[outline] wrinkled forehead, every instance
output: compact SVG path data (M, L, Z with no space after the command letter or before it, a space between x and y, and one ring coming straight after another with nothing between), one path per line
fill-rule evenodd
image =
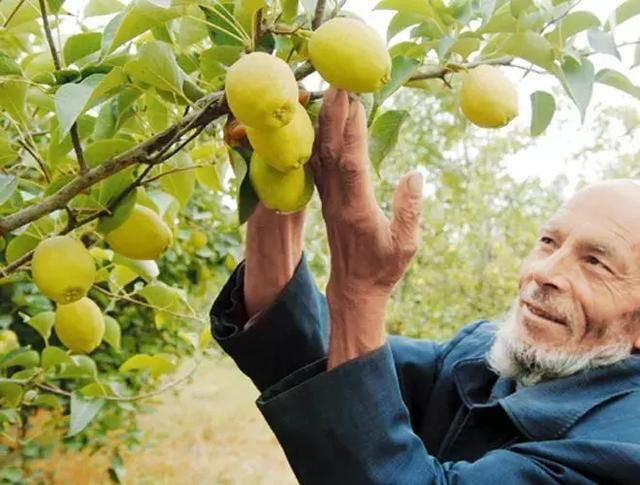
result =
M583 233L591 239L601 239L605 241L626 244L630 250L640 250L640 184L629 180L601 182L587 187L579 191L563 204L549 220L546 225L556 227L560 230L579 234Z

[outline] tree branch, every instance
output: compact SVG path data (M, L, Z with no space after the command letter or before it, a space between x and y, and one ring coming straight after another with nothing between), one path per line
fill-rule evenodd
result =
M148 393L140 394L133 396L100 396L99 398L107 401L128 402L132 402L142 400L159 395L182 383L192 376L201 365L201 360L198 360L190 371L182 377L154 391ZM41 389L49 392L70 397L71 397L71 393L56 387L54 387L48 384L38 383L35 385Z
M446 74L466 69L470 69L484 64L491 65L510 65L513 60L513 57L502 57L500 58L476 61L462 65L457 65L451 64L443 67L441 66L429 66L427 69L412 76L409 81L428 79L443 79Z
M41 14L46 37L56 70L60 70L62 66L54 41L48 20L47 8L45 0L39 0ZM81 174L87 172L88 168L84 156L78 132L77 123L75 123L71 126L70 133L72 143L80 170Z
M317 0L314 16L312 23L312 29L315 30L323 23L326 3L326 0Z
M221 92L215 92L202 98L202 102L198 103L202 108L191 112L180 121L122 154L82 174L64 186L54 194L31 206L22 209L0 220L0 236L7 234L11 231L65 206L67 202L80 193L97 183L137 163L156 164L164 160L161 155L185 134L206 124L229 112L228 107Z
M11 20L22 6L24 4L25 0L20 0L16 5L12 11L8 16L4 22L2 27L6 28Z

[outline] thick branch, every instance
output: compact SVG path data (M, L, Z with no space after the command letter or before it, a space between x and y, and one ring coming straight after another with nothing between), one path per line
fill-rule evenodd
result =
M221 92L215 92L202 99L202 108L192 112L186 116L179 122L169 127L160 133L122 154L82 174L64 186L57 192L38 203L23 209L0 220L0 236L7 234L11 231L65 206L67 202L80 193L97 183L128 167L138 163L145 163L156 164L164 160L163 155L167 150L187 132L205 125L223 115L229 112Z

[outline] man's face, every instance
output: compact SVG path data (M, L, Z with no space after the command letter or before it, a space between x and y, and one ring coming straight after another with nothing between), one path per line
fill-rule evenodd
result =
M523 354L529 352L527 367L542 367L531 361L542 356L548 360L547 367L571 360L573 370L577 365L575 358L579 358L584 368L590 365L589 361L601 351L609 356L609 361L628 355L633 346L640 348L640 209L640 186L628 181L609 181L590 186L574 195L541 229L536 243L521 265L518 295L503 327L501 338L511 342L510 354L516 354L515 347ZM559 376L560 372L547 368L546 377Z
M516 310L523 340L551 349L556 348L566 351L584 351L625 337L631 342L637 336L640 323L640 273L638 268L640 243L640 218L637 210L640 187L617 187L599 184L581 191L570 200L541 228L537 241L521 266L519 286L519 303Z

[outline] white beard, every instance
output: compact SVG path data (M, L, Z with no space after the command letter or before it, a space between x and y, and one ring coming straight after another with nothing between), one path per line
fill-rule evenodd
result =
M550 350L531 344L523 342L520 335L520 325L516 318L516 311L518 300L516 300L512 307L498 326L494 342L487 354L487 361L490 368L500 376L512 378L521 386L531 386L543 381L571 375L584 370L607 366L625 359L630 355L633 347L629 341L621 341L594 348L586 352L578 353L570 353L557 349Z

